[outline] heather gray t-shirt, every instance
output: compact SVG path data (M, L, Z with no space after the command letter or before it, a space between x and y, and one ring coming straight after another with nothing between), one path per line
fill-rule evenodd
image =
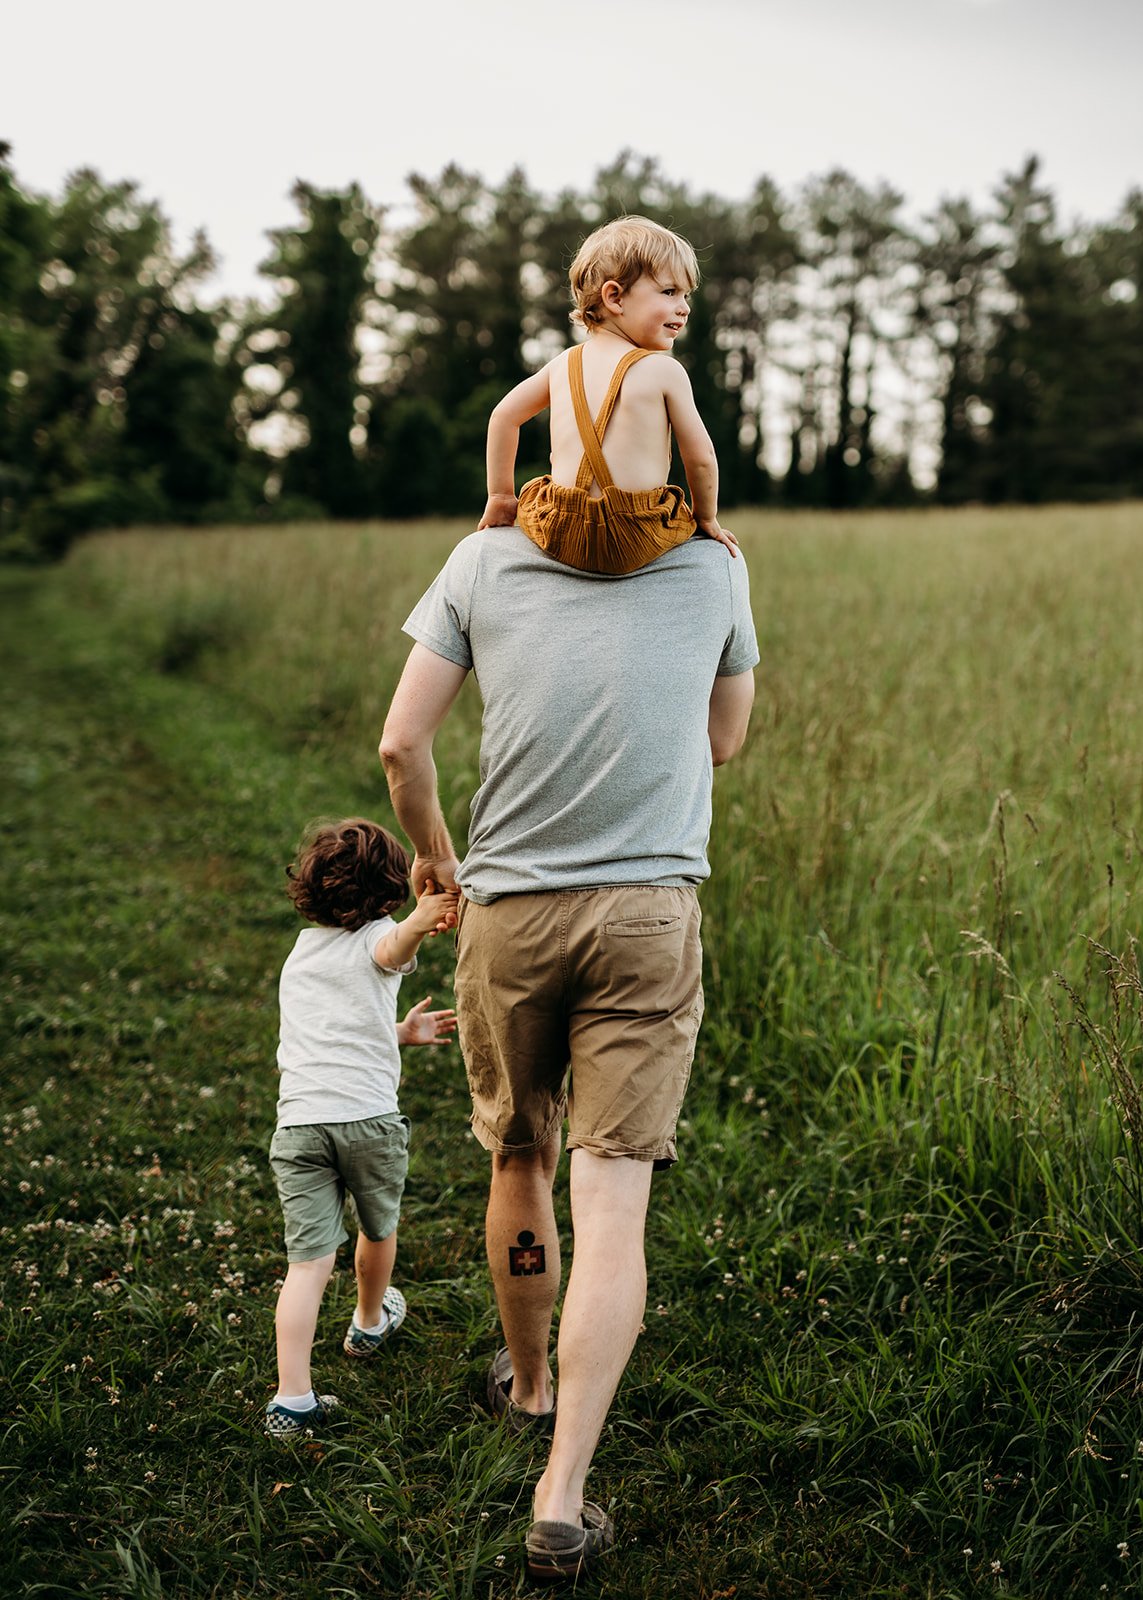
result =
M280 1030L277 1058L280 1075L277 1127L357 1121L397 1112L401 1064L397 1036L397 1000L401 977L416 970L416 959L397 969L380 968L372 957L378 942L397 925L387 915L355 931L313 926L302 929L283 967L279 983Z
M484 703L478 789L472 801L468 850L457 877L467 897L485 904L504 894L623 884L693 885L707 878L712 766L707 728L709 699L716 676L745 673L759 661L744 558L705 538L694 538L631 575L614 577L583 573L549 559L517 528L494 528L471 534L460 543L404 625L404 631L439 656L474 671Z

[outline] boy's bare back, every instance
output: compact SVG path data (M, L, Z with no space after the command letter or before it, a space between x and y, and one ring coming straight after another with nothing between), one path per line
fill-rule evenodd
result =
M679 370L672 355L655 352L633 366L624 378L620 396L606 434L605 458L617 488L632 491L650 490L668 482L671 455L668 397L672 369ZM568 371L569 350L549 363L551 475L556 484L574 487L584 448L575 418ZM616 366L630 346L615 337L596 335L587 339L583 351L583 379L588 408L593 418L599 413ZM597 495L600 487L593 481L590 493Z

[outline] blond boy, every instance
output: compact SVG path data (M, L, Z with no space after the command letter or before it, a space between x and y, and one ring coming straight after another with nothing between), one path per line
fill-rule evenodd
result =
M588 335L517 386L492 410L487 437L488 500L478 528L518 524L542 549L567 564L594 572L621 573L636 570L699 531L733 549L737 541L717 521L718 469L714 447L696 408L688 375L671 353L689 318L689 297L699 278L695 251L685 239L647 218L626 215L596 230L583 243L569 271L576 321ZM547 408L550 412L551 473L526 484L517 498L513 484L520 426ZM669 482L672 430L685 469L691 500Z

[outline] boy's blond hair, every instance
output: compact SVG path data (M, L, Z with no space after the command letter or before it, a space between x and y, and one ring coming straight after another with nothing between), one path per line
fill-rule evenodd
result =
M665 227L639 215L625 215L599 227L584 240L568 272L575 306L570 318L574 323L590 328L603 322L601 293L604 283L615 281L626 291L645 273L690 292L700 280L696 253L688 241Z

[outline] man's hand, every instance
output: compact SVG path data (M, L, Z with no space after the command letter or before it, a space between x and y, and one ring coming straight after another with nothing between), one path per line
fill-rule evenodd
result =
M424 892L436 893L441 891L454 893L458 891L456 872L459 864L456 856L423 856L416 854L410 872L410 880L414 895L419 899Z

